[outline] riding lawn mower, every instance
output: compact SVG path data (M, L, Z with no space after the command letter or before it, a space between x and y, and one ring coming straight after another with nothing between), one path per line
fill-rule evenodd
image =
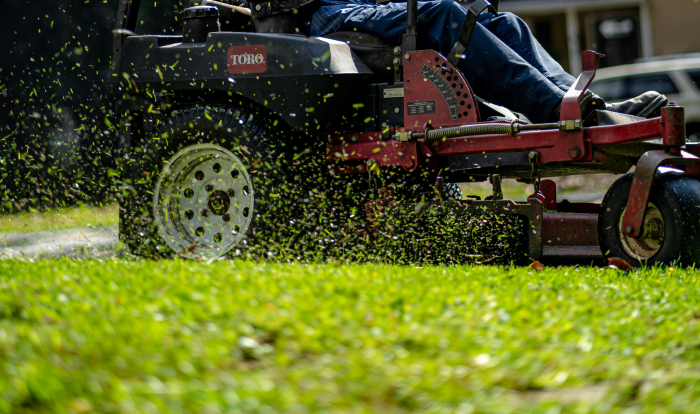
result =
M498 1L460 0L467 12L458 43L447 57L433 50L416 50L417 0L408 0L407 28L400 45L365 33L339 32L323 37L308 37L299 30L299 9L312 0L185 1L182 35L135 35L141 0L120 0L114 37L114 67L110 87L118 95L120 178L125 193L120 206L120 237L134 253L149 256L178 256L199 260L235 255L257 243L283 243L264 235L265 229L302 219L306 213L300 207L314 196L284 197L284 190L305 185L320 194L330 188L343 208L333 210L365 225L353 227L364 241L379 237L382 218L393 214L421 214L429 211L460 216L484 213L518 217L529 260L620 258L633 265L700 263L700 145L685 142L684 109L672 103L662 108L660 116L648 119L598 109L584 119L578 104L595 75L600 55L592 51L583 52L583 71L563 99L559 122L533 124L524 116L479 98L456 66L469 42L478 15L486 10L497 13ZM607 192L602 204L557 202L555 182L541 178L600 173L622 174ZM534 192L524 203L504 199L500 182L507 177L534 184ZM486 199L462 199L457 183L490 181L494 194ZM304 159L320 145L322 179L305 180ZM341 223L332 231L346 235L350 230Z

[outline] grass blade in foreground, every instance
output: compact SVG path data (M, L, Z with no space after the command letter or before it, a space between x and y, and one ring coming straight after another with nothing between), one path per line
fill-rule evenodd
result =
M219 262L209 265L186 262L76 262L64 260L31 262L0 261L0 412L329 412L556 412L560 410L581 412L696 412L700 407L698 364L700 360L699 272L655 268L630 274L592 268L547 269L535 273L526 268L473 267L313 266Z

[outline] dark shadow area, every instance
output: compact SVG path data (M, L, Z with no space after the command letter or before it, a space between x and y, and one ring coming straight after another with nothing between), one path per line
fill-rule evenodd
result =
M71 1L38 3L23 1L0 1L0 130L0 213L73 205L78 201L94 204L110 202L113 198L110 185L115 166L111 151L114 147L112 107L114 98L107 90L107 78L111 76L112 38L117 1ZM143 4L138 32L147 33L173 32L179 29L175 14L182 9L180 1Z

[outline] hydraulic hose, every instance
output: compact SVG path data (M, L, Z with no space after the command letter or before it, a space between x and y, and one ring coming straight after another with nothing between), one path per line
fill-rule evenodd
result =
M509 124L501 123L491 123L464 125L461 126L430 130L425 133L417 133L411 134L411 138L426 138L427 142L431 142L447 138L481 135L511 135L515 136L518 132L529 130L538 130L559 129L559 123L535 124L528 125L515 122ZM394 139L399 139L400 133L394 136Z

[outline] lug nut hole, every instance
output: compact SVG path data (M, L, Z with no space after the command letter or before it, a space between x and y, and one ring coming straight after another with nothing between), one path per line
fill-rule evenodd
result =
M224 214L222 217L223 221L227 222L230 221L230 215L228 214Z
M220 241L221 243L222 237L221 233L216 233L213 238L215 242L219 243Z
M201 212L201 215L204 217L208 217L209 213L207 209L203 209Z
M203 172L201 171L197 171L195 174L195 178L200 181L204 179L205 176Z
M237 179L239 177L240 173L238 170L235 170L231 171L231 174L232 178Z
M192 189L189 188L184 191L184 194L187 199L188 197L188 199L193 197L194 193Z
M211 192L213 190L213 186L210 184L209 184L205 186L205 188L207 192Z
M185 216L187 220L189 220L193 219L194 215L194 212L192 210L188 210L185 212Z
M222 168L220 164L217 163L213 165L213 171L218 174L219 173L222 171Z
M205 232L205 231L203 227L199 227L195 230L195 234L199 237L203 236Z

